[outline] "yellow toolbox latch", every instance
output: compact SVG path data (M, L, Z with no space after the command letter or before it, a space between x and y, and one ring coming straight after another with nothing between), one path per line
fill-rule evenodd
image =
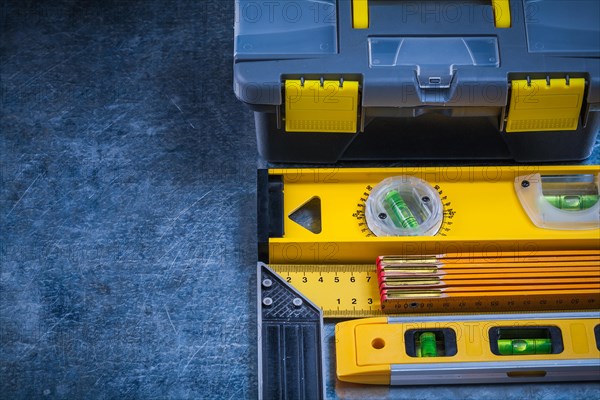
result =
M583 101L585 85L585 78L567 78L553 79L536 79L514 80L510 83L512 87L506 126L506 132L553 131L576 130L578 126L579 117Z
M359 108L359 85L358 81L334 80L285 80L285 128L287 132L321 132L344 133L356 133Z

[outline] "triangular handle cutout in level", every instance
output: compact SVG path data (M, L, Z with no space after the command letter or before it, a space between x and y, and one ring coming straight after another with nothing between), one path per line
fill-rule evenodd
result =
M290 219L303 227L313 233L318 234L321 232L321 203L320 198L315 196L310 199L289 215Z

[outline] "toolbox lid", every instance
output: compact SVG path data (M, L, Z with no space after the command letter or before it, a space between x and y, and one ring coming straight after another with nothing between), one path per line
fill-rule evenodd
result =
M596 0L525 0L525 22L527 34L528 51L532 53L556 53L599 56L600 42L600 2Z
M336 0L312 0L295 2L291 1L285 2L240 0L236 3L235 34L234 52L236 57L245 56L252 59L261 58L268 55L283 55L292 54L301 55L318 54L335 54L337 50L337 29L335 9Z

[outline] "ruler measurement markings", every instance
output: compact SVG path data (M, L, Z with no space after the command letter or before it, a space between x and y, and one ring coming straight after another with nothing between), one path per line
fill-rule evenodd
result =
M310 300L322 309L325 317L333 318L337 317L350 318L412 313L477 312L506 312L512 310L567 310L575 308L600 308L600 302L589 294L566 293L556 297L512 300L486 299L479 298L467 299L440 298L434 299L407 299L400 303L386 305L387 309L383 312L380 300L378 284L375 266L360 264L355 265L273 265L272 268Z
M359 317L371 315L383 315L381 309L375 267L374 265L346 265L342 266L320 265L272 265L271 267L310 300L322 308L325 316L330 317ZM308 280L297 279L305 274Z

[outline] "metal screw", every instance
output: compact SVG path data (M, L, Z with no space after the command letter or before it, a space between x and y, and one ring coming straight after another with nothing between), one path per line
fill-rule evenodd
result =
M524 180L521 182L521 186L524 188L526 188L530 186L530 185L529 181L525 180Z
M292 302L294 306L299 307L300 307L303 303L302 299L298 298L294 298Z
M273 304L273 300L269 297L265 297L267 298L264 298L262 302L264 306L269 306Z
M262 282L263 287L267 288L272 286L272 281L269 279L264 279Z
M387 218L387 214L383 213L381 213L377 216L382 220L383 220Z

